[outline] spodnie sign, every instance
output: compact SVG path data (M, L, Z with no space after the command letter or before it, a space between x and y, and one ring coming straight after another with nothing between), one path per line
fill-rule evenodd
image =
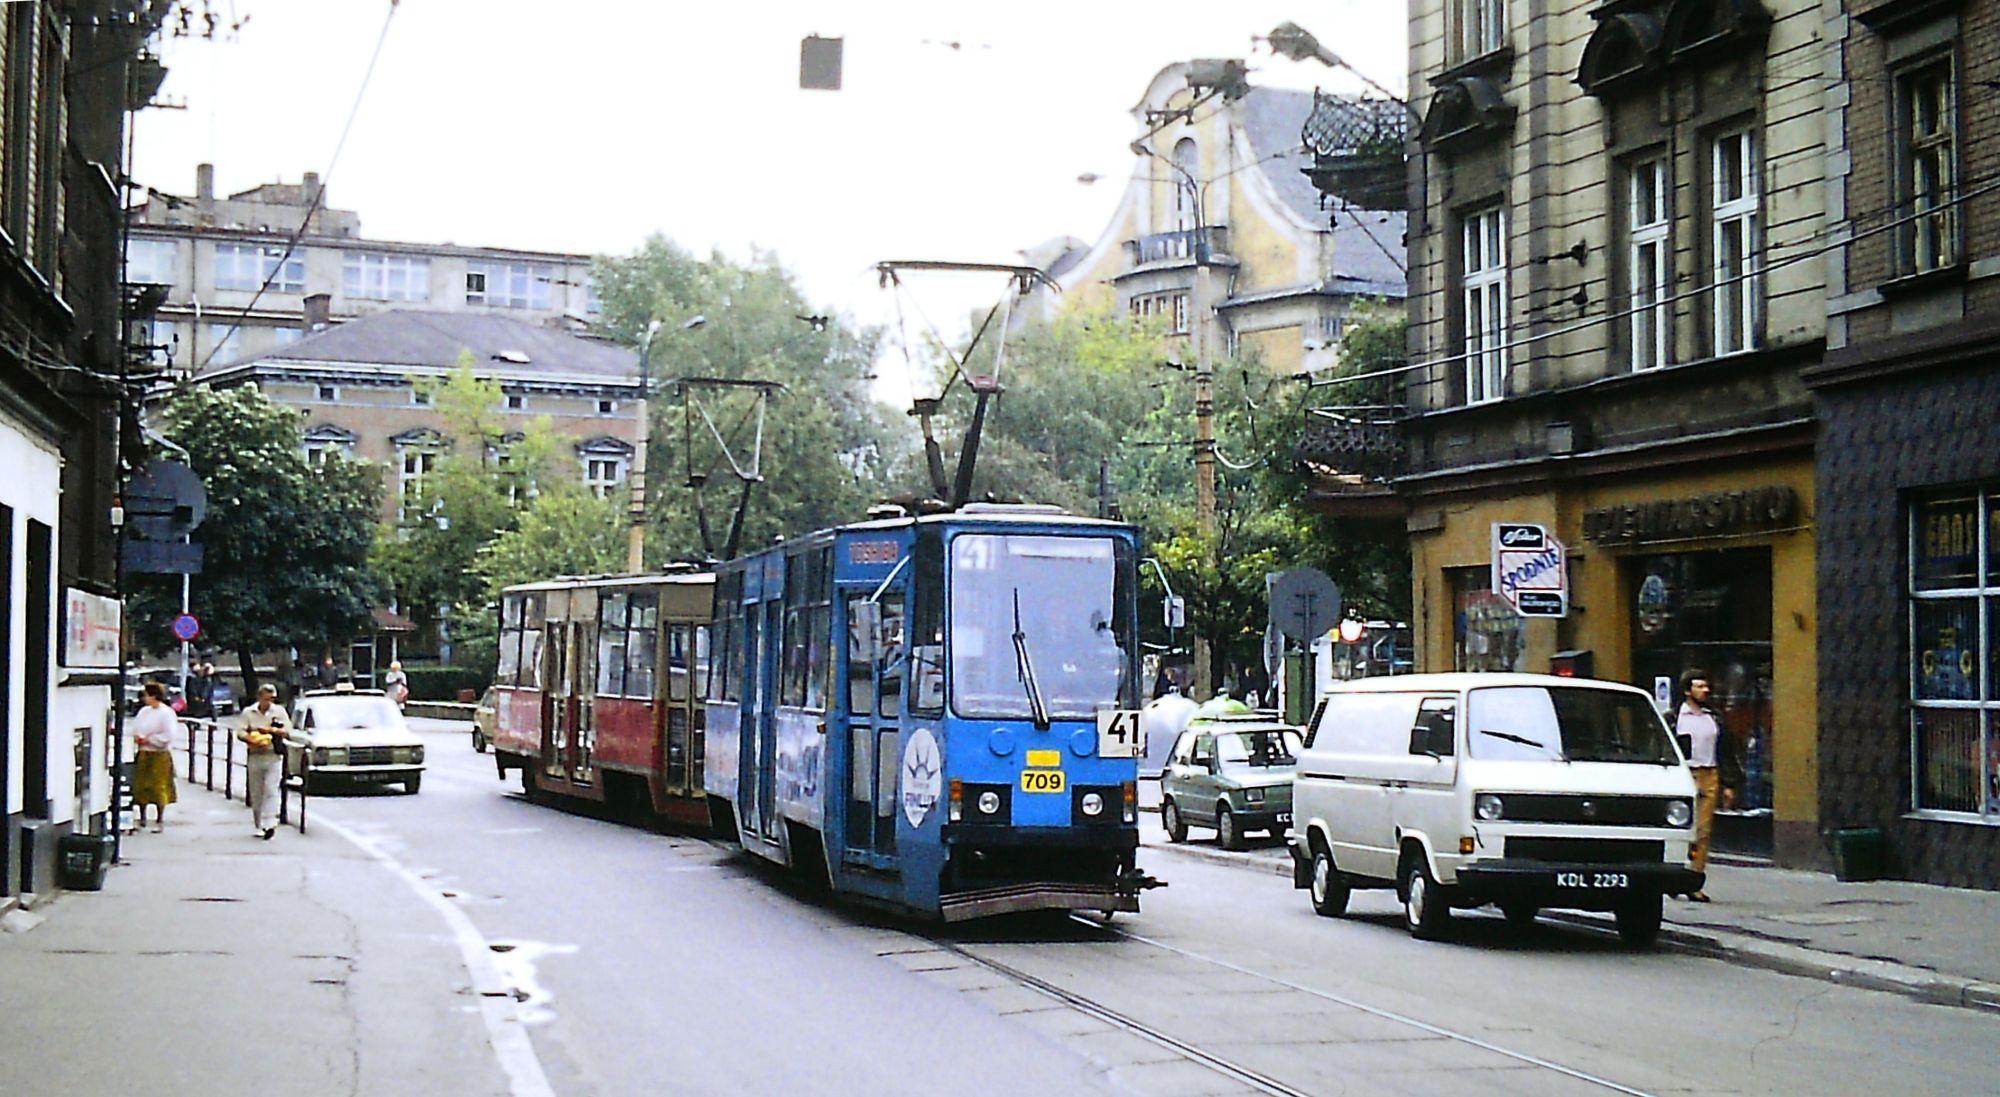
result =
M1541 617L1563 617L1567 615L1568 579L1565 547L1540 524L1499 522L1492 526L1491 589L1505 600L1522 616Z

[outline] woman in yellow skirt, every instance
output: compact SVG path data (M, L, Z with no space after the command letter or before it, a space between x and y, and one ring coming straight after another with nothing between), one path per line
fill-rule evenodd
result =
M151 805L155 810L153 830L157 834L163 830L165 806L177 802L177 793L171 751L179 724L177 716L166 703L166 689L160 682L147 682L142 693L142 707L129 723L137 749L134 783L134 800L138 808L138 826L145 826L146 806Z

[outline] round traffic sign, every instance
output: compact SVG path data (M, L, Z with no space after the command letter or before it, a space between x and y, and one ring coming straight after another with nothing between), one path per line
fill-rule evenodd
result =
M1283 635L1301 645L1309 645L1340 621L1343 608L1340 589L1330 578L1316 569L1307 567L1294 569L1275 576L1269 584L1269 613L1271 621Z
M184 613L175 617L171 625L171 632L177 640L184 642L193 642L201 633L201 625L199 621L194 615Z

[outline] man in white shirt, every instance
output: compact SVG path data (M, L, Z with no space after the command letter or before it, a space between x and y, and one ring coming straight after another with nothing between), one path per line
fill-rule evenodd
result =
M257 703L243 712L237 737L248 745L247 765L247 794L253 817L253 826L262 839L269 840L274 836L280 805L284 741L290 725L289 716L283 708L275 703L275 688L268 684L259 687Z
M1712 689L1704 671L1691 670L1683 674L1681 681L1684 700L1677 714L1675 729L1687 745L1688 763L1697 786L1697 801L1695 806L1696 838L1690 850L1690 865L1697 871L1706 871L1714 819L1720 796L1718 754L1721 731L1719 723L1708 704ZM1704 891L1697 891L1687 897L1696 902L1711 901Z

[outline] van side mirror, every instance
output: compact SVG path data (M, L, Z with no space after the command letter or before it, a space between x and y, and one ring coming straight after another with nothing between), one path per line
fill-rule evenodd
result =
M881 608L879 603L867 600L852 602L849 609L851 615L850 626L851 648L849 658L873 664L881 659L883 648Z

